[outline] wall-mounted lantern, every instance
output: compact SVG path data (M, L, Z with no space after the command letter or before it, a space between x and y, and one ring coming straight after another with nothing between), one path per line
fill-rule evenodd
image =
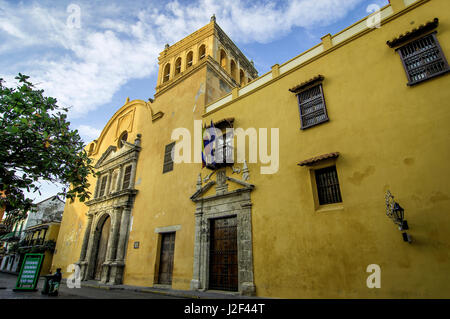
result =
M396 202L395 202L393 210L393 214L395 219L395 223L399 226L399 230L403 231L404 230L409 230L408 225L406 220L404 220L404 209Z
M412 241L411 236L405 232L409 229L407 221L404 218L404 210L398 203L394 201L394 197L388 189L386 196L386 215L393 220L394 224L398 226L399 230L402 231L403 241L411 243Z

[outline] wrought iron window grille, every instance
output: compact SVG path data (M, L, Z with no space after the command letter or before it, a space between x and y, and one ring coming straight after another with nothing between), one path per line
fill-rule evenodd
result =
M402 46L396 50L400 55L408 80L408 86L413 86L420 83L435 77L448 73L450 70L448 63L436 36L437 31L431 33Z
M318 200L320 205L324 205L338 203L342 202L342 200L336 166L331 166L324 168L315 170L314 172L316 181Z

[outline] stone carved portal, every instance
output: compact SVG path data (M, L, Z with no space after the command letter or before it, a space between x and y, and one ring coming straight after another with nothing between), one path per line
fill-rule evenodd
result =
M134 201L137 191L134 187L137 161L140 150L140 134L138 134L134 144L129 143L125 141L120 149L111 145L100 158L95 166L100 174L98 180L94 198L86 203L89 208L87 215L87 224L81 250L80 259L77 263L81 269L81 280L95 279L105 284L122 284L125 263L125 255L129 232L129 225ZM106 183L102 183L102 181L106 175Z
M216 181L210 181L203 186L200 175L197 184L197 192L191 196L191 200L196 203L195 220L195 237L193 275L191 283L191 290L199 290L218 289L221 284L218 276L225 276L221 290L232 290L236 289L234 274L237 273L237 292L242 295L255 295L256 289L254 284L252 243L251 202L251 192L254 188L254 185L226 176L226 171L224 169L217 171ZM237 270L234 270L236 261L231 253L230 262L221 270L217 270L215 258L217 243L214 238L217 233L216 226L220 223L228 220L235 224L235 233L231 232L232 236L228 236L229 242L233 244L237 241ZM228 192L228 182L238 184L240 188ZM214 184L216 191L214 195L205 195ZM227 248L227 252L235 250Z

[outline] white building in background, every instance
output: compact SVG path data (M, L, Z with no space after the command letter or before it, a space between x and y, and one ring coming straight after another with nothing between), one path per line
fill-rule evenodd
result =
M36 204L37 208L37 211L33 213L29 213L25 225L24 230L28 228L42 223L53 222L61 222L62 216L64 209L65 202L61 200L55 195L44 200Z
M25 234L25 230L33 226L45 223L53 222L60 223L62 219L62 215L64 210L65 202L59 199L59 197L55 195L48 198L36 204L36 211L28 213L26 218L18 221L12 227L11 232L5 235L0 238L0 246L3 247L6 252L0 263L0 271L17 272L20 270L20 265L23 257L18 253L10 251L12 245L19 242L24 239Z

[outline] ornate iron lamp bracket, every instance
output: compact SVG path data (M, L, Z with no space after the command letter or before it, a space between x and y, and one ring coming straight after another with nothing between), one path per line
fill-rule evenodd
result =
M386 215L398 226L399 230L403 232L402 235L404 241L411 243L411 236L404 231L409 229L407 221L404 218L404 210L398 203L394 201L394 197L388 189L385 197L386 207Z

